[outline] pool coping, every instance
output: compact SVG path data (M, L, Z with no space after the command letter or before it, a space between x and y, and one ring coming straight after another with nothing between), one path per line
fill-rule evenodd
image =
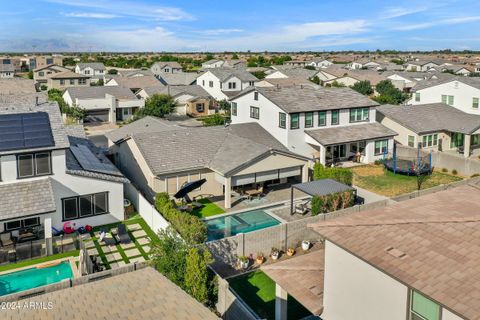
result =
M38 266L51 263L69 261L71 269L72 269L73 278L77 278L81 277L80 272L80 271L77 267L75 261L75 257L71 256L72 257L66 257L53 260L39 263L22 267L17 268L0 272L0 276L20 271L28 269L32 269Z

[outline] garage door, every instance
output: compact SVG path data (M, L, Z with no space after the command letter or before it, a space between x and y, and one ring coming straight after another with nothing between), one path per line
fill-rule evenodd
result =
M87 114L85 120L83 121L89 123L100 122L109 122L109 111L108 109L106 110L93 110L87 111Z

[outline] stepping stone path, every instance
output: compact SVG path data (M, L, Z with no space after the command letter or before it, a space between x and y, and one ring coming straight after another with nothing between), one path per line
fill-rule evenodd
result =
M138 241L138 238L145 237L147 236L146 232L143 230L137 230L132 232L132 234Z
M86 242L87 241L91 240L91 235L89 233L85 233L85 234L80 235L80 238L84 241Z
M119 267L119 263L117 262L110 262L109 265L110 263L110 268L113 269L117 268Z
M116 262L119 268L120 267L125 266L127 263L123 260L119 261Z
M136 223L137 224L128 225L127 227L129 231L131 231L142 230L142 226L141 228L140 224Z
M145 245L150 243L152 241L147 237L145 238L143 238L137 239L137 242L141 245Z
M130 263L140 262L144 262L145 260L146 259L142 256L138 256L140 257L137 257L129 259L130 261Z
M120 244L120 247L125 250L130 249L128 248L133 248L135 247L135 243L133 241L127 244Z
M133 248L135 249L131 249L124 251L127 257L134 257L142 254L140 252L137 248Z
M87 240L89 241L85 241L85 243L84 243L86 248L88 249L93 248L95 248L95 245L93 241L91 240Z
M143 248L144 252L148 254L149 253L151 249L149 245L144 245L143 247L142 245L142 250Z
M120 253L116 252L117 253L113 253L106 255L106 258L109 263L120 260L123 260L123 258Z
M92 249L87 249L88 255L96 255L94 256L98 255L98 250L95 248L90 248Z

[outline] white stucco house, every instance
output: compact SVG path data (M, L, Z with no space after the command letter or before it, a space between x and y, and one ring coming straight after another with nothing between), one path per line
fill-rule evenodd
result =
M15 74L15 68L13 64L0 64L0 78L5 79L13 78Z
M440 64L436 62L432 61L422 61L418 60L420 61L410 61L406 63L405 68L406 71L417 71L424 72L428 71L432 68L436 68L440 66Z
M480 102L480 79L469 77L461 77L445 78L441 78L436 80L426 81L417 84L412 90L412 98L407 102L410 104L417 104L444 103L464 112L472 114L480 115L479 100Z
M352 159L357 152L361 153L361 162L367 163L372 162L382 157L393 149L393 138L397 133L374 121L377 103L349 88L315 88L304 86L288 86L290 87L260 88L248 88L230 100L232 104L231 117L233 124L256 122L270 133L287 148L291 151L326 164Z
M182 67L179 63L175 61L170 61L172 62L157 62L152 65L150 69L150 70L154 75L158 75L162 73L167 73L171 74L175 73L179 73L183 72L183 68Z
M0 195L2 203L0 210L0 233L16 242L47 238L52 237L52 228L62 231L64 223L69 222L77 228L86 225L96 226L124 220L123 198L124 184L129 182L107 158L104 154L85 138L82 126L65 127L58 105L53 103L21 105L16 103L11 105L1 104L0 109L0 128L10 127L10 132L24 132L20 135L16 134L4 135L0 140ZM47 253L53 249L47 241Z
M70 106L76 106L86 110L87 114L86 122L109 122L114 123L117 121L125 121L130 119L138 109L145 106L145 101L139 98L128 88L120 86L98 86L94 87L77 87L69 88L64 92L63 97L66 103Z
M197 78L196 83L208 92L213 97L217 100L227 100L232 96L237 94L249 86L254 86L258 79L250 73L246 71L233 68L211 68Z
M75 68L75 73L81 74L83 75L90 76L90 81L95 83L96 82L101 81L99 80L105 81L106 68L105 67L103 63L78 63Z
M318 69L325 68L333 64L334 63L326 59L315 59L305 64L308 66L312 66Z

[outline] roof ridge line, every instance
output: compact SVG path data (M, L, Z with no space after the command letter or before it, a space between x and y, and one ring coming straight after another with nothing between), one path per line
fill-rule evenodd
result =
M339 223L335 224L318 224L317 227L349 227L374 226L395 225L418 224L426 224L449 223L455 223L476 222L480 222L480 217L476 218L469 217L463 219L459 218L459 219L446 220L442 219L440 220L436 219L428 220L416 221L419 219L413 219L395 222L391 222L377 223L373 222L369 223L354 224L350 223L346 224Z

